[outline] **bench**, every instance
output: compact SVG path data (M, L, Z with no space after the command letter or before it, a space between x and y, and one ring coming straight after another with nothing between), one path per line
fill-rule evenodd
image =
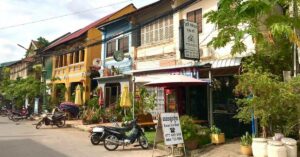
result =
M157 125L153 120L152 115L149 113L145 114L141 114L137 115L137 121L138 125L142 128L151 128L155 129L156 124Z

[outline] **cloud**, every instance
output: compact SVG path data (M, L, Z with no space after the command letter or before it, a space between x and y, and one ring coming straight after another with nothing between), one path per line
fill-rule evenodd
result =
M24 57L25 53L25 50L17 46L17 44L13 43L8 40L0 39L1 46L0 53L1 57L0 58L0 63L10 61L18 60Z
M91 23L96 20L121 8L131 3L135 4L137 8L158 0L132 0L125 3L121 3L127 0L115 0L111 1L97 0L61 0L57 1L49 0L24 0L20 1L8 0L0 0L0 28L2 27L39 20L72 13L84 10L118 3L117 5L106 7L99 9L93 10L90 12L79 14L42 22L35 23L28 25L6 29L0 29L0 63L16 60L23 58L25 54L25 50L16 45L19 44L28 47L32 39L36 39L41 36L46 38L47 40L51 41L68 32L73 32Z

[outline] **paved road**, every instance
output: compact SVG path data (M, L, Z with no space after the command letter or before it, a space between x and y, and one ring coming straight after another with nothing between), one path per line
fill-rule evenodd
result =
M89 140L89 133L81 131L71 128L62 128L58 129L57 127L42 126L42 129L36 130L34 125L31 125L36 122L26 121L22 121L18 123L13 122L9 120L5 117L0 117L0 157L122 157L145 157L152 156L152 150L143 150L139 147L127 147L123 150L120 146L116 151L110 152L105 149L102 144L97 146L92 145Z

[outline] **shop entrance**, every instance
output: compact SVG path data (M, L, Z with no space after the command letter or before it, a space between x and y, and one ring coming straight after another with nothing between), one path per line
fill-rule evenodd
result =
M119 98L121 90L120 89L120 83L108 83L106 84L105 85L105 106L107 107L112 105L116 105L117 102Z
M165 96L165 111L168 112L178 112L180 116L183 115L188 115L200 120L204 120L207 121L208 119L208 108L207 87L207 83L202 85L184 86L165 88L164 92Z

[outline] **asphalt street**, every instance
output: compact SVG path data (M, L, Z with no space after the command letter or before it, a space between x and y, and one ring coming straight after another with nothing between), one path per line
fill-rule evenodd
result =
M110 152L105 149L102 144L94 146L90 143L89 137L89 133L81 131L71 128L60 128L48 126L42 126L40 130L35 129L34 121L27 121L13 122L9 120L5 117L0 117L0 157L148 157L152 156L152 150L143 150L139 147L125 147L124 150L121 146L115 151Z

